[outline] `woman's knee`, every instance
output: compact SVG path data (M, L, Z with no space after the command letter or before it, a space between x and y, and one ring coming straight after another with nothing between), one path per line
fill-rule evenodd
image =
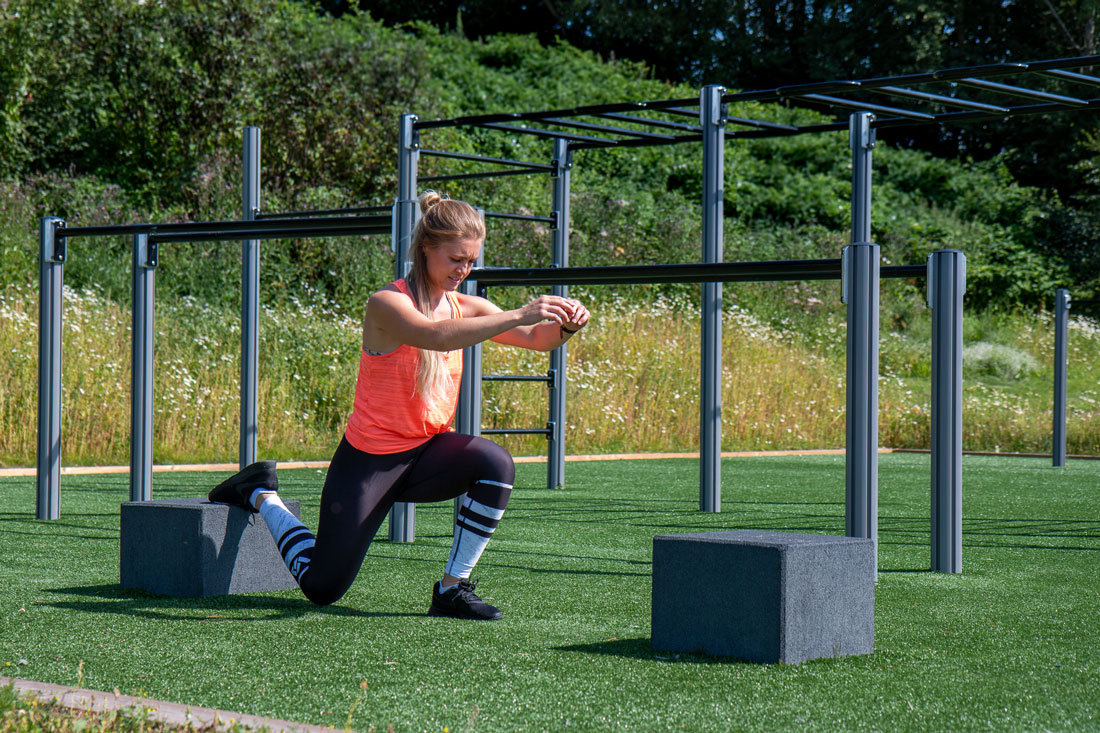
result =
M479 460L477 478L483 478L511 485L514 481L515 469L513 458L507 450L498 444L485 438L477 438L475 450Z

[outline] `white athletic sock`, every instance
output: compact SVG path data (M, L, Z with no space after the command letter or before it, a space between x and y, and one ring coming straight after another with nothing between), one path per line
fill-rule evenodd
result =
M269 488L263 487L259 487L252 492L249 497L249 503L254 507L256 506L256 502L259 496L263 494L271 494L276 493Z
M473 500L467 495L462 502L455 528L452 550L445 571L450 576L465 579L470 577L471 573L504 513L504 509L494 508Z
M303 576L308 569L315 541L314 535L290 512L277 494L273 494L264 501L259 510L290 572L300 584Z

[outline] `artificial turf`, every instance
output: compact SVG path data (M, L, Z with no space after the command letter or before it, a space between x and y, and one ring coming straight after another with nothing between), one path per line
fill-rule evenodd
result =
M334 726L361 729L429 730L666 729L707 730L829 729L1076 730L1100 726L1100 461L1075 461L1058 470L1042 459L967 457L964 461L964 572L955 576L929 572L929 458L923 454L881 456L875 653L792 665L760 665L709 657L655 652L649 647L652 537L659 534L744 528L844 534L844 458L829 456L726 459L721 514L698 512L698 464L690 460L612 461L568 464L566 490L546 490L544 465L521 464L510 508L477 570L480 593L507 612L502 622L463 622L424 615L450 541L451 503L418 506L415 544L374 543L357 582L337 605L318 609L293 591L198 599L160 597L119 588L119 503L128 499L127 476L64 476L61 520L35 521L33 479L1 479L0 672L19 677ZM304 521L315 527L321 472L310 469L280 472L281 492L301 501ZM203 495L222 475L167 473L154 478L154 498Z

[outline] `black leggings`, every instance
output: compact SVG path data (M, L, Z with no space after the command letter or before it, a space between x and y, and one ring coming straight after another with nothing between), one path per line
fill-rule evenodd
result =
M379 455L362 452L343 439L333 456L322 492L318 530L308 571L301 578L301 589L308 599L319 605L328 605L342 597L354 581L374 537L395 502L436 502L454 498L464 493L486 505L504 509L510 489L487 484L474 484L483 479L511 486L514 480L514 464L511 456L504 448L484 438L455 433L444 433L435 436L421 446L401 453Z

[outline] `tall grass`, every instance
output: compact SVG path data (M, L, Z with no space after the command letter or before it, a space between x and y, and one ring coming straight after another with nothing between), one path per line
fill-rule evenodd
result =
M567 451L573 453L697 451L699 418L699 315L688 300L668 297L647 303L617 299L594 308L593 323L568 345ZM845 443L844 324L840 313L820 313L811 330L779 321L772 325L734 305L723 316L723 450L743 450L840 447ZM326 459L338 441L351 406L359 351L359 319L327 306L291 301L290 307L261 312L259 399L259 450L267 458ZM154 459L159 462L230 461L237 459L239 421L239 314L186 298L163 298L157 303L154 405ZM91 290L64 290L63 461L66 465L127 463L129 457L130 321L129 310ZM971 366L964 379L964 446L969 450L1050 451L1052 334L1049 314L967 317L966 343L994 343L1029 368L1015 378ZM0 292L0 464L34 464L37 424L37 292L24 284ZM881 341L880 444L893 447L928 447L930 427L930 350L927 317L921 317L899 330L884 330ZM1099 330L1093 320L1076 316L1071 322L1068 444L1070 453L1100 453ZM544 427L549 396L540 383L486 383L482 425L486 428ZM548 355L489 344L484 348L486 374L546 374ZM539 436L498 436L517 456L545 453L545 439Z

